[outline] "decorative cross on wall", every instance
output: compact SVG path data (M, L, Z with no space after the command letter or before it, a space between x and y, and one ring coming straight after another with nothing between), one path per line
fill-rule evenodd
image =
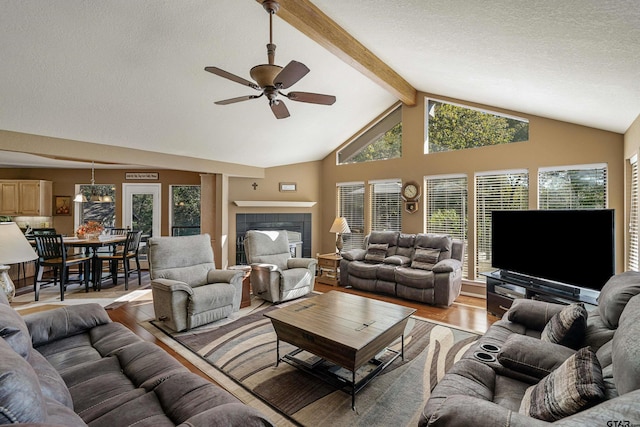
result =
M255 181L252 185L253 189L256 190L257 190L258 185Z

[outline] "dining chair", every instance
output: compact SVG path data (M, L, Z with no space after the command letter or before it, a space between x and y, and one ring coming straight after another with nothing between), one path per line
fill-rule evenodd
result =
M119 228L111 227L106 229L104 234L111 236L126 236L127 232L130 231L130 228ZM97 249L97 253L102 254L109 253L114 254L123 247L123 243L115 244L103 247Z
M31 237L38 235L53 235L57 234L55 228L35 228L31 230ZM23 262L18 265L18 280L20 280L21 272L22 270L22 276L26 281L26 267L28 263L35 262L33 261L29 261L27 262Z
M82 265L84 272L90 271L91 256L84 253L72 254L68 254L61 234L47 234L43 235L34 235L38 257L36 264L36 273L34 277L34 285L35 301L39 301L39 292L45 266L53 268L54 276L54 285L60 284L60 291L61 301L64 301L64 295L68 281L68 267L76 265ZM85 283L85 291L88 292L89 288L89 275L84 273L82 281Z
M117 285L119 262L122 261L125 284L125 290L128 290L128 279L131 272L130 265L130 260L135 260L136 267L134 271L136 271L138 276L138 285L141 286L141 272L139 256L139 248L142 231L127 231L126 236L127 236L122 249L110 254L106 254L96 253L96 261L99 267L98 271L102 271L103 261L109 262L109 269L111 273L111 277L114 285ZM98 290L100 290L101 282L100 277L96 281Z

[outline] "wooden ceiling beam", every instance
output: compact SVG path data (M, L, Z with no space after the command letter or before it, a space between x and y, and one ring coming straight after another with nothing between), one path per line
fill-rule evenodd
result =
M390 67L370 51L357 40L308 0L278 0L280 8L276 15L306 35L345 62L369 78L401 100L405 105L412 106L416 104L417 91L406 81ZM255 0L262 5L264 0Z

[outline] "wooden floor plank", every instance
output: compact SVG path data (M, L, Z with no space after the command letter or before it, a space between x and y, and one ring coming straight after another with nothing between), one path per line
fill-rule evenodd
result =
M314 289L322 293L335 290L397 304L416 309L415 315L432 321L450 324L463 329L484 333L492 323L498 320L496 316L486 313L486 300L467 296L459 296L451 307L436 307L425 304L393 297L388 295L377 294L343 287L316 283ZM126 303L114 309L107 310L112 320L123 324L144 340L157 344L193 372L207 379L212 380L207 375L158 339L139 324L142 322L154 319L153 303L149 301L134 301ZM148 275L143 275L143 285L148 284ZM31 282L21 284L22 286L31 285ZM24 293L27 289L19 289Z

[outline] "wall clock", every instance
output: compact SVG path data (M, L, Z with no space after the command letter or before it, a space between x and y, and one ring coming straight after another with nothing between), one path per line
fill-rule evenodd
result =
M405 211L412 213L416 212L418 209L418 201L421 195L420 191L420 187L417 183L413 182L408 182L403 185L401 192L401 196L405 202Z

